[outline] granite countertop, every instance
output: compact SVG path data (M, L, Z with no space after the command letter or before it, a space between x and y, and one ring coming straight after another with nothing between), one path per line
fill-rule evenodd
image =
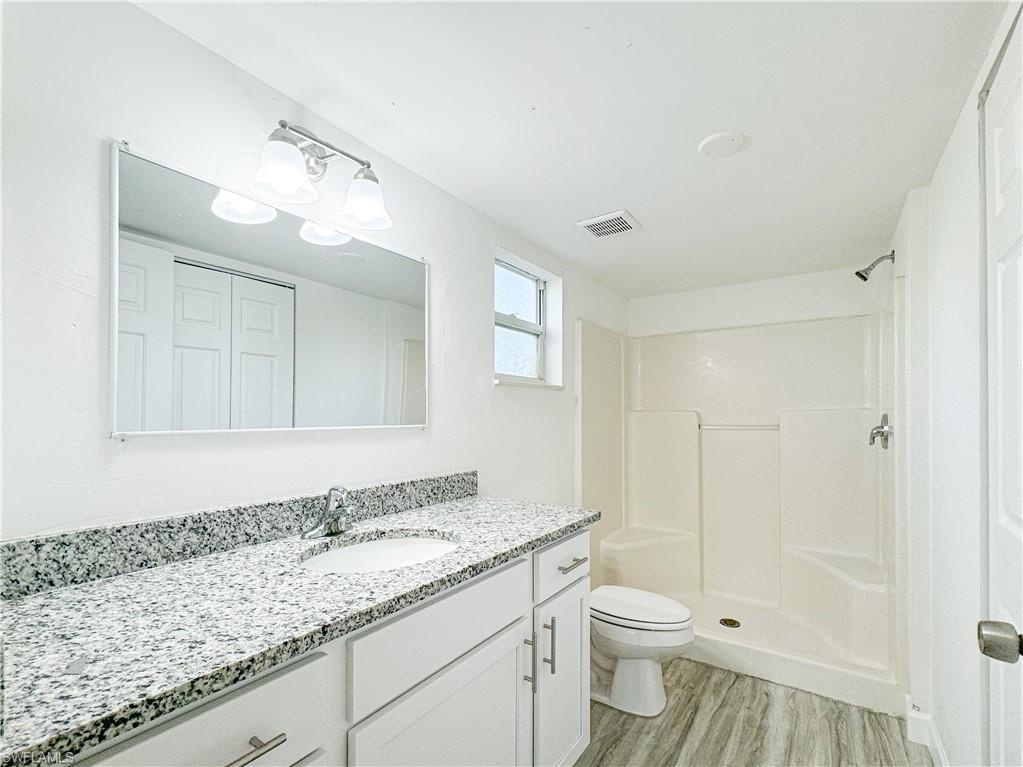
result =
M178 562L4 602L0 622L3 638L0 761L48 753L73 755L367 625L546 544L587 527L601 517L597 511L515 501L474 497L356 522L345 536L314 541L293 537ZM394 531L426 531L459 543L454 552L417 565L377 573L319 574L299 566L310 554L360 540L383 537Z

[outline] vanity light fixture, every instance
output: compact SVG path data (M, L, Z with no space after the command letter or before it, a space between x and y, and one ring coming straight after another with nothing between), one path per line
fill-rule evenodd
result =
M276 218L277 212L274 208L221 188L211 204L211 211L220 218L233 223L246 224L260 224L270 222Z
M378 178L368 166L358 170L348 189L345 205L341 215L343 219L356 226L372 230L389 229L392 225L392 221L386 210Z
M310 203L317 201L318 195L308 174L305 156L299 146L299 141L282 127L272 132L261 153L260 167L250 185L253 191L266 199L282 203Z
M284 203L308 203L316 201L318 196L313 184L324 177L329 163L343 157L360 166L348 190L345 205L339 216L349 224L366 229L378 230L390 228L392 221L386 210L378 178L371 168L370 162L319 138L304 128L279 120L278 127L270 135L262 153L260 168L251 183L251 189L267 199Z
M321 225L311 221L306 220L302 225L300 229L300 237L305 241L313 245L328 246L333 246L345 244L354 239L348 235L329 227Z

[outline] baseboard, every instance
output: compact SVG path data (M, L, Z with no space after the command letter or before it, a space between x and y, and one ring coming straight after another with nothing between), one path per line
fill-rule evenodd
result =
M950 761L947 753L944 747L939 733L931 718L931 741L928 745L930 750L935 767L950 767Z
M906 696L906 717L907 739L912 742L927 746L931 755L934 767L949 767L950 763L939 733L937 729L932 715L914 708L910 696Z
M776 651L759 648L717 637L703 635L697 630L697 638L684 655L694 660L846 702L858 706L898 716L904 715L904 693L895 681L883 674L858 673Z

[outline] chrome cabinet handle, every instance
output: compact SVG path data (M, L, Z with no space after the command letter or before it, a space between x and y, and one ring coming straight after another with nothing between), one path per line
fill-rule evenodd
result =
M551 649L550 658L544 658L542 662L549 664L552 676L556 674L556 624L556 617L551 616L550 623L544 624L544 628L550 630L551 634Z
M523 642L531 648L531 675L527 675L523 676L523 680L531 683L532 693L536 695L537 689L537 636L535 631L531 633L531 639L524 640Z
M286 742L287 738L286 733L282 732L265 743L259 738L254 736L249 739L249 743L253 749L230 763L225 767L243 767L247 765Z
M566 574L582 565L588 561L588 557L574 557L571 565L565 566L559 566L558 569L562 574Z

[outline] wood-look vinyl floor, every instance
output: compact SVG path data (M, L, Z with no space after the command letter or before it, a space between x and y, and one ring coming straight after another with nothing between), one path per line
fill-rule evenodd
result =
M618 767L629 765L648 767L697 767L784 766L825 767L840 766L871 767L893 766L932 767L926 747L906 741L904 723L901 719L756 678L680 658L663 667L668 707L656 718L634 716L591 701L591 742L575 767Z

